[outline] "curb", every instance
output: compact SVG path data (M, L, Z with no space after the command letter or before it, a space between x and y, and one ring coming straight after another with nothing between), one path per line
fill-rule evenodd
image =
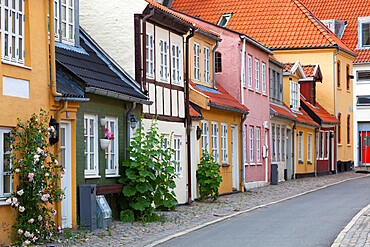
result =
M352 219L338 235L331 246L332 247L336 247L340 246L340 245L343 240L345 236L353 226L356 222L364 213L365 212L369 209L370 209L370 203L369 205L363 208L360 212L355 215Z
M276 201L261 205L235 213L223 217L215 220L204 223L200 225L168 236L159 240L155 241L150 244L144 246L146 247L153 247L168 241L172 239L189 233L200 229L208 226L228 219L242 214L272 205L289 200L294 198L314 192L329 187L345 182L357 179L368 177L370 176L370 174L362 177L351 178L340 181L330 184L298 194L285 198Z

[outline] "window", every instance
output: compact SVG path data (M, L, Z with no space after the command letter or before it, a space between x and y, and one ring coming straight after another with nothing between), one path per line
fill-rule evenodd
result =
M180 56L181 51L179 45L175 44L172 44L172 80L174 84L180 84L181 79L180 66L181 61Z
M276 71L272 71L272 85L273 93L272 91L273 98L275 98L276 100L277 96L277 75Z
M275 126L276 125L272 124L272 160L275 161L276 159L276 149L275 142L276 144L275 135Z
M10 196L12 192L12 177L11 173L7 171L10 167L10 159L9 161L10 155L10 144L9 139L11 130L9 129L0 129L0 202Z
M338 113L338 119L339 123L337 132L338 138L338 143L340 144L342 143L341 136L341 113Z
M219 164L219 133L218 122L213 122L211 123L212 127L212 152L215 160L217 164L218 162Z
M177 174L181 174L181 143L181 137L175 136L174 139L174 161L176 161L175 168L175 173Z
M370 106L370 96L357 96L357 106Z
M25 20L24 9L24 1L20 0L16 1L17 0L8 1L10 0L1 0L0 7L1 15L1 25L0 29L1 35L1 59L21 64L24 64L24 58L25 54L24 45L24 24Z
M205 46L204 49L204 82L208 84L209 84L210 80L210 52L209 47Z
M248 56L248 88L252 88L252 57L250 56Z
M148 78L154 78L154 38L152 33L147 32L146 39L146 74Z
M303 145L304 139L303 132L301 131L299 131L298 138L298 160L301 162L303 162Z
M257 127L256 130L256 158L258 164L261 160L261 128Z
M340 79L340 71L341 73L340 66L340 62L338 59L337 64L337 87L340 87L341 86Z
M218 25L222 27L226 27L228 23L229 22L232 15L233 14L223 14L221 17L219 23L218 21Z
M259 91L260 89L260 85L259 74L260 70L259 61L258 59L255 59L255 85L256 91Z
M201 121L202 137L202 149L205 150L207 146L208 147L209 147L208 142L209 144L209 131L208 122L207 120L203 120Z
M326 161L329 157L329 132L323 132L324 138L323 137L324 145L324 149L323 151L324 155L324 159L326 159Z
M160 78L165 81L167 81L169 76L168 61L168 42L165 40L160 40L159 44L160 50Z
M222 159L222 163L227 164L228 164L228 132L227 123L221 123L221 143Z
M84 118L84 142L85 164L85 177L92 176L97 176L98 174L98 131L97 116L95 115L85 115Z
M297 82L290 80L290 104L293 109L298 111L300 106L300 97L299 99L300 91L300 86Z
M350 117L350 116L348 113L347 118L347 144L350 144L351 142L350 134L351 132L351 125L350 120L351 122Z
M318 143L319 147L318 146L319 154L319 158L322 159L323 159L323 155L324 151L323 152L324 146L323 148L324 144L323 146L324 138L324 132L320 131L319 134L319 139Z
M200 47L199 43L194 42L194 80L200 81Z
M280 161L280 140L281 142L280 135L280 125L276 125L276 149L277 161Z
M169 136L167 135L163 135L162 144L162 150L166 150L164 149L168 148L169 144ZM163 160L163 156L161 154L161 160Z
M366 71L364 70L362 71L357 71L357 80L360 81L367 80L365 81L370 81L370 71Z
M281 160L284 161L285 161L285 154L286 156L285 147L285 129L286 128L282 127L281 132Z
M350 90L350 67L347 63L346 68L346 89L349 90Z
M307 149L308 147L307 154L307 161L312 163L312 153L313 135L310 133L308 133L307 136Z
M362 46L370 46L370 23L362 23Z
M249 140L250 156L250 162L253 163L254 159L254 154L253 149L254 147L253 142L253 138L254 130L252 126L250 126L249 129Z
M119 175L119 165L118 163L119 161L118 135L118 120L117 118L113 118L105 117L107 121L105 128L109 129L109 132L113 134L114 138L111 142L109 146L105 151L106 167L106 172L105 170L106 176L112 175L116 175L115 176Z
M54 10L55 28L56 38L61 42L74 45L75 41L75 0L54 0L55 4L54 6Z
M262 92L265 93L266 93L266 64L264 63L262 63Z
M222 56L220 52L215 52L215 72L218 73L222 72Z

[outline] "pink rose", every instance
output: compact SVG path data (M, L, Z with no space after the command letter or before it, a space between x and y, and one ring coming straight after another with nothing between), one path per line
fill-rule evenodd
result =
M21 212L21 213L25 211L25 208L22 206L19 207L19 212Z
M17 167L15 170L15 173L19 173L20 171Z
M39 215L38 218L39 222L40 221L43 219L41 215Z
M56 209L55 211L54 209L51 214L53 216L55 216L57 213Z
M31 182L32 182L34 177L34 173L29 173L28 175L30 183Z
M23 230L22 229L18 229L18 234L23 234Z
M15 204L17 202L17 198L13 197L12 199L12 203Z
M43 196L42 194L41 200L44 201L48 201L48 198L51 196L48 194L44 194Z
M30 233L27 231L24 233L25 237L30 237Z
M48 177L49 175L49 173L45 173L45 176Z
M43 153L43 150L42 149L38 147L37 150L38 155L39 154Z
M62 227L58 226L58 233L61 233L61 228Z
M66 173L65 169L62 169L61 174L64 175Z
M23 188L22 190L18 191L17 192L18 195L21 196L24 194Z
M30 223L33 223L34 221L34 219L32 217L31 219L27 221Z

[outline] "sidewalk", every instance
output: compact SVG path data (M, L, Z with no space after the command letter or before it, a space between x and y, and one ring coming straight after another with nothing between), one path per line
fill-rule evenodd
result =
M175 212L163 212L164 217L164 221L144 224L142 223L127 223L118 221L114 221L111 227L107 229L99 229L93 232L78 230L66 230L64 234L64 238L60 240L59 246L123 246L144 246L173 234L177 233L226 216L261 205L286 198L334 183L353 178L360 178L367 175L351 172L340 173L340 174L293 180L279 183L276 187L271 185L259 188L252 189L243 193L238 193L220 197L217 202L212 203L206 202L195 202L190 206L179 206Z

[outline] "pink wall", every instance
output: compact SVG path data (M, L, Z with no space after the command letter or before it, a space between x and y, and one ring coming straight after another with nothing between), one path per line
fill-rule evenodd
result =
M270 126L269 97L268 98L269 82L269 72L268 74L269 60L268 53L262 50L250 43L246 41L246 73L245 84L248 85L248 54L253 57L252 77L253 85L252 89L243 88L244 96L244 105L248 107L250 112L245 122L245 125L247 134L246 138L245 175L245 182L265 181L266 165L266 160L262 158L262 146L265 145L265 131L270 127L263 128L263 122L267 120L267 126ZM222 54L222 73L216 73L216 80L236 99L241 103L241 54L243 44L239 34L199 20L194 18L186 17L219 34L222 40L216 50ZM255 85L254 78L255 74L254 67L254 57L260 61L260 91L262 91L262 62L266 64L266 94L257 93L254 89ZM261 128L261 164L256 165L256 127ZM249 132L249 126L254 126L254 161L255 165L249 165L250 161ZM268 169L268 180L270 180L270 171L271 161L269 156L267 161ZM268 147L270 138L268 136Z

